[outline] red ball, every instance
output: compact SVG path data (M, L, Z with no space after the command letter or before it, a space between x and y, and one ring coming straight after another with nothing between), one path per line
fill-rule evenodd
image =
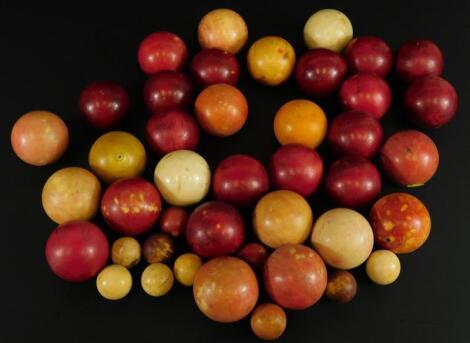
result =
M250 265L253 269L258 271L262 269L268 257L269 253L268 249L263 245L259 243L248 243L241 248L237 255L239 257Z
M149 35L141 42L138 51L138 62L143 72L147 74L153 74L165 70L170 70L177 71L181 70L185 63L188 55L186 46L182 39L173 33L169 32L157 32Z
M203 257L208 258L231 254L238 250L244 239L244 224L242 218L237 209L230 204L218 201L212 201L201 204L193 211L188 220L186 231L186 238L191 249L197 254Z
M383 130L379 121L369 114L359 111L348 111L339 115L332 121L327 134L327 139L330 149L335 156L340 157L348 155L355 155L370 159L377 153L380 148L383 137Z
M421 185L427 182L434 175L437 170L439 162L439 154L436 146L432 140L422 132L414 130L407 130L398 132L391 136L385 143L381 150L381 162L383 169L387 175L395 182L402 185L409 186Z
M197 53L192 60L190 68L194 80L197 85L201 87L206 87L212 85L212 84L223 83L234 85L238 82L240 71L239 63L233 55L225 51L217 49L204 49Z
M376 167L371 162L364 158L357 156L346 156L332 164L326 175L325 186L326 193L329 198L339 206L350 208L361 208L373 202L380 193L382 185L381 177Z
M168 207L161 213L160 220L160 227L161 231L175 238L179 237L183 235L185 231L187 222L189 215L186 209L179 207Z
M197 147L199 140L199 128L194 118L186 113L179 110L173 110L153 115L148 121L146 127L146 138L152 150L158 155L163 155L176 150L193 150Z
M134 236L139 235L146 232L152 228L158 220L161 209L161 200L159 192L153 184L141 178L130 178L126 179L121 179L115 182L108 187L103 196L101 204L101 211L104 218L109 227L123 235Z
M396 57L396 63L395 67L398 75L404 82L409 82L422 76L433 75L438 76L442 74L444 66L443 56L438 46L431 41L427 40L410 40L399 47Z
M448 123L455 115L458 105L458 96L453 86L446 80L437 76L427 76L414 80L405 92L404 103L408 113L408 118L418 125L428 128L438 128Z
M192 103L192 98L193 88L189 79L181 73L174 71L163 71L151 76L147 81L144 87L144 100L149 111L154 114L169 110L190 108L189 107Z
M128 95L125 89L119 84L107 81L95 81L87 86L80 94L78 106L81 113L85 118L89 124L98 129L110 129L116 127L123 119L129 110L130 104Z
M361 72L368 73L373 73L382 78L386 77L391 70L393 57L391 48L389 46L385 41L380 38L373 36L362 36L354 39L347 45L344 51L345 57L349 70L353 73Z
M103 268L107 261L109 253L109 245L106 237L100 228L91 222L83 221L72 221L60 225L51 233L47 241L45 251L47 262L52 271L59 277L70 282L79 282L87 280L93 277Z
M272 299L281 306L286 308L295 310L304 309L315 304L320 299L324 292L327 284L327 271L324 263L321 257L312 249L303 245L286 244L276 249L268 258L264 267L264 280L267 292Z
M390 106L392 97L391 91L386 81L379 77L373 74L359 73L345 80L340 89L339 94L340 101L344 109L349 110L358 110L370 114L376 118L379 119L386 113Z
M297 63L295 71L295 76L298 84L302 91L313 97L321 98L330 95L338 89L347 73L347 69L346 62L340 54L326 49L314 49L303 54Z
M280 147L271 157L270 166L270 173L271 179L276 188L290 190L296 192L302 196L307 197L314 193L319 187L323 174L324 169L323 162L319 154L314 150L299 144L289 144Z
M269 190L269 177L263 165L255 159L246 155L234 155L228 157L219 163L214 173L213 180L213 191L216 199L228 202L239 207L246 207L252 205Z

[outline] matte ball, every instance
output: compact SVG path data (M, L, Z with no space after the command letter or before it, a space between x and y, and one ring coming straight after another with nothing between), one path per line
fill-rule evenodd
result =
M180 255L175 261L173 269L175 277L179 283L185 286L192 286L194 282L195 275L203 263L201 258L197 255L190 253L185 253L187 254Z
M201 87L207 87L213 84L222 83L233 85L235 86L238 81L240 73L240 68L237 59L231 54L225 51L217 49L203 49L195 55L191 63L191 73L196 84Z
M246 262L256 271L261 271L269 255L268 249L263 245L259 243L248 243L243 246L239 251L237 255L239 257Z
M166 265L162 263L152 263L145 268L141 276L141 284L144 291L149 295L155 297L159 297L167 294L172 288L174 284L174 276L172 270Z
M372 253L368 260L366 264L366 272L369 278L375 283L381 285L387 285L395 282L399 275L401 270L401 266L399 258L392 252L388 250L377 250Z
M143 253L145 260L149 263L153 263L166 262L173 256L175 248L172 240L167 234L163 233L155 233L146 238L143 245Z
M132 268L140 262L141 256L141 247L139 243L135 238L129 237L122 237L113 242L111 250L111 258L113 263L121 265L127 268Z
M98 274L96 281L96 285L97 289L101 296L109 300L119 300L125 297L130 291L132 287L132 277L128 269L122 266L123 265L114 264L106 267Z
M342 270L338 270L328 275L328 281L326 289L326 296L331 300L337 303L343 304L349 302L356 296L357 290L357 283L355 277L350 272Z
M160 217L160 227L161 231L165 233L174 238L180 237L184 234L186 227L187 220L189 215L186 209L180 207L172 206L174 207L169 207L163 210Z
M287 322L286 315L284 311L280 306L274 304L266 303L258 305L252 313L250 322L252 330L258 338L265 340L274 340L278 338L282 335L286 328Z
M365 73L373 73L382 78L386 77L389 73L391 69L393 60L392 50L386 42L379 37L371 36L362 36L353 39L346 47L344 51L345 58L349 69L352 73L356 73L360 72Z

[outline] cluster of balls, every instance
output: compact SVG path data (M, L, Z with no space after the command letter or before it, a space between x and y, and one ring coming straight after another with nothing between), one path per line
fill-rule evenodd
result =
M43 187L42 202L46 214L59 225L50 235L46 247L47 262L54 273L72 283L96 277L97 290L106 299L122 299L132 287L130 269L139 262L142 255L149 264L141 275L142 289L151 296L162 296L171 290L175 279L185 286L192 286L196 304L205 315L218 322L235 322L252 313L251 326L257 337L275 340L286 328L285 309L304 309L316 303L324 294L342 304L355 297L357 284L349 270L366 263L366 273L374 283L385 285L394 282L400 273L400 262L396 254L409 253L421 247L430 234L431 222L429 212L420 200L408 193L394 193L379 198L382 184L380 173L370 159L380 151L381 170L393 181L404 186L423 185L434 175L438 166L438 151L432 140L421 131L407 130L395 133L382 144L383 132L379 121L391 104L391 91L385 79L394 65L397 76L407 84L404 101L408 118L419 126L432 129L446 124L455 114L458 98L453 87L439 75L444 71L441 50L429 40L411 40L402 45L393 59L391 48L380 38L369 36L353 38L351 23L343 13L330 9L318 11L309 18L303 31L308 50L297 61L293 47L282 37L268 36L255 41L248 50L248 69L255 80L270 86L281 84L293 73L301 90L311 98L324 98L337 92L344 112L336 116L327 130L327 119L321 107L307 99L292 100L282 106L274 117L274 133L281 146L272 156L268 170L258 161L248 155L232 155L220 162L212 176L207 161L195 151L199 138L199 127L208 134L223 137L233 135L243 127L248 115L248 104L242 92L234 86L239 78L240 67L235 55L247 43L247 25L240 15L229 9L217 9L204 16L199 24L198 37L202 50L193 57L190 66L192 80L201 90L193 103L193 83L181 71L187 60L187 47L177 35L167 32L153 33L143 40L138 50L140 68L149 76L144 89L145 102L152 115L146 128L148 146L159 159L154 172L154 184L140 177L146 164L146 151L139 139L127 132L110 131L98 138L88 154L91 171L76 167L64 168L51 175ZM35 165L51 164L62 155L68 144L68 129L59 117L49 112L35 111L22 116L14 126L11 137L14 151L25 162ZM82 91L79 101L79 110L92 126L104 130L115 128L130 109L128 95L121 85L111 82L94 82ZM305 199L317 191L323 178L326 195L339 207L327 211L314 221L311 207ZM244 244L245 226L238 209L254 207L252 226L260 243ZM108 241L102 230L92 222L99 209L108 227L123 236L112 243L110 266ZM321 156L314 149L325 139L337 160L325 172ZM166 264L174 254L173 240L185 237L191 251L176 258L172 269ZM273 303L256 306L259 292L256 272L261 272L264 286ZM211 187L216 200L202 203L189 212L187 207L198 204L205 198ZM160 229L146 238L142 247L135 238L156 228ZM372 205L368 220L357 211ZM194 104L195 118L186 111ZM100 180L108 185L103 195ZM303 244L309 237L313 248ZM168 205L163 210L161 196ZM373 251L374 241L380 249Z

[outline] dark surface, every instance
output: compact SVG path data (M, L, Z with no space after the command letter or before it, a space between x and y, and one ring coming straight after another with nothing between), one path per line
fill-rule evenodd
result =
M209 10L224 5L236 9L247 21L250 31L249 44L263 35L278 34L289 40L299 54L305 50L302 38L303 24L312 12L327 7L342 9L352 21L356 35L373 34L383 37L395 51L401 43L410 38L426 38L434 40L445 54L444 76L454 84L460 96L460 107L454 121L439 130L426 130L439 146L441 162L437 175L423 188L408 190L423 200L431 212L433 223L430 239L420 251L401 257L402 272L397 283L386 287L377 286L368 281L362 268L353 271L358 280L358 296L349 304L341 306L325 300L306 311L288 311L288 325L283 341L296 342L467 342L470 319L468 256L470 211L468 198L470 169L469 108L466 95L470 90L468 67L470 27L468 23L470 3L462 1L415 1L399 2L291 1L279 3L260 1L234 1L230 3L218 1L191 1L187 6L177 1L148 1L140 5L134 2L100 8L93 6L74 8L64 3L62 8L33 8L25 3L13 10L2 2L0 9L1 70L0 75L1 99L0 103L2 206L1 289L1 317L0 342L171 342L178 341L215 342L255 341L247 319L235 324L225 325L214 323L203 316L194 303L191 290L178 285L164 298L150 298L140 288L140 275L145 263L133 270L134 286L129 296L121 301L109 302L99 296L93 281L82 284L69 284L54 276L45 263L44 244L54 225L43 212L40 200L42 185L53 171L66 166L87 166L88 149L99 134L90 128L77 112L77 100L82 87L96 79L110 79L123 83L131 94L131 116L121 127L144 138L145 122L149 115L141 98L145 77L139 69L136 57L139 42L146 34L158 30L174 31L184 39L192 56L198 50L196 31L198 20ZM246 48L237 56L243 67L239 86L250 103L250 116L241 133L229 138L219 139L203 135L199 149L213 167L228 154L249 153L266 163L277 146L271 127L275 111L287 100L302 96L292 80L280 87L270 88L257 84L247 75L245 63ZM10 148L9 135L13 123L22 114L33 109L48 109L62 116L71 130L71 143L64 157L57 163L47 167L32 167L21 162ZM399 128L414 127L404 122L401 101L402 90L392 78L395 99L391 111L382 119L386 137ZM330 206L318 192L310 200L316 217ZM329 118L338 113L336 101L322 101ZM151 177L157 159L150 156L146 176ZM406 189L393 186L386 182L382 193Z

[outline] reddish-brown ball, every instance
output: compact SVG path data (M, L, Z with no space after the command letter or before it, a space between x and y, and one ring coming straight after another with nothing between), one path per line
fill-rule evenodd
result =
M189 215L186 209L182 207L177 207L176 206L167 208L161 213L160 220L160 227L161 231L167 234L172 237L176 238L180 237L184 234L186 227L187 222Z
M350 272L343 270L338 270L328 275L328 281L326 289L326 296L331 300L338 303L342 304L350 302L356 295L357 291L357 283L354 276Z
M174 252L174 245L172 240L167 234L163 233L156 233L149 236L144 242L142 249L145 260L149 263L159 263L166 262L173 256Z
M239 257L249 264L254 270L258 271L262 270L267 259L269 255L268 249L263 245L259 243L248 243L243 246L239 251L237 255Z
M231 53L217 49L203 49L195 55L191 63L191 67L190 67L194 82L201 87L206 87L212 85L212 84L223 83L234 85L238 82L240 72L240 68L237 60Z

